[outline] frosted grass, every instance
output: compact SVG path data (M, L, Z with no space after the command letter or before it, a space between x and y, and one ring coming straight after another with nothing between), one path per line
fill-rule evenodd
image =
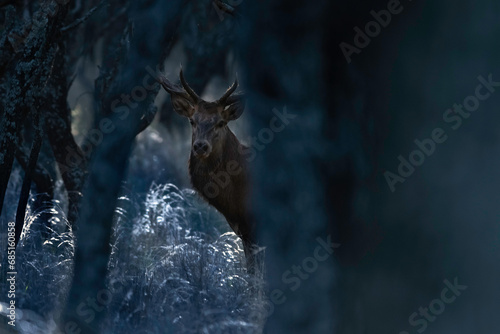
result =
M112 295L103 329L105 333L260 333L264 322L263 281L247 274L245 268L245 259L240 240L231 232L224 218L190 189L182 190L171 184L153 185L146 195L124 194L119 200L113 229L112 252L108 269L107 286ZM61 313L70 284L73 252L73 236L71 232L64 232L65 217L64 212L65 203L62 198L31 211L35 199L31 198L26 217L26 228L17 251L17 284L16 303L22 310L23 316L19 321L21 333L49 333L55 331L54 319ZM4 250L6 246L6 223L13 220L20 186L22 179L16 170L11 180L6 198L9 204L0 218L2 226L0 245ZM53 231L50 240L43 241L40 227L48 218ZM0 314L3 303L7 302L5 285L1 285ZM6 317L0 316L4 324Z

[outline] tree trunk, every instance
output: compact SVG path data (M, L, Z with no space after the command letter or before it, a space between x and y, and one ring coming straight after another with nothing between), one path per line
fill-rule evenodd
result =
M160 86L156 82L151 88L143 87L145 77L149 76L148 83L154 82L147 69L163 64L165 53L161 46L165 44L168 24L172 21L182 8L183 0L169 2L166 6L160 0L144 7L135 3L130 5L128 16L132 22L136 22L129 49L127 40L130 32L126 21L121 23L125 34L119 43L120 47L106 57L119 57L118 62L103 62L118 67L121 61L125 65L118 72L108 66L101 67L101 76L96 82L98 92L106 92L101 96L100 104L104 109L101 115L108 115L114 129L111 133L105 134L90 163L88 178L83 194L80 213L77 225L75 262L72 284L63 317L61 328L79 328L85 333L101 333L100 324L104 316L103 308L91 319L86 318L79 310L79 305L90 300L94 300L109 292L106 288L105 281L110 253L110 245L113 219L117 199L125 173L132 144L137 133L142 129L141 118L150 111ZM148 90L147 98L128 106L123 102L116 104L122 94L130 95L138 86ZM149 17L149 13L158 13L153 17ZM148 20L140 20L147 16Z

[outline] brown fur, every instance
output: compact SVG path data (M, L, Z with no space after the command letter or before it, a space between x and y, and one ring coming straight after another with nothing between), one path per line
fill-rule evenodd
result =
M237 119L243 111L244 106L241 95L230 95L236 90L237 80L233 85L219 101L209 102L201 100L185 81L181 71L180 75L182 87L174 85L161 75L158 79L164 89L171 94L174 110L181 115L189 118L192 125L192 144L189 162L189 174L193 186L199 194L221 213L225 216L231 228L242 240L247 261L247 267L250 272L255 272L255 262L251 248L254 242L254 236L247 206L249 188L247 164L243 154L247 148L241 144L231 130L227 127L227 122ZM201 143L205 145L204 149L197 149L195 143Z
M245 147L241 145L235 135L228 129L227 134L223 140L222 154L217 156L210 156L205 159L197 158L192 152L189 161L189 174L193 187L213 206L224 215L230 226L237 235L241 237L244 243L252 243L252 231L249 225L247 207L248 185L246 161L239 151L241 152ZM229 184L225 187L218 185L214 177L222 174L230 179ZM234 169L242 171L231 176L228 172L228 167L231 162L236 162L239 167ZM216 185L217 192L213 191L206 185L209 183Z

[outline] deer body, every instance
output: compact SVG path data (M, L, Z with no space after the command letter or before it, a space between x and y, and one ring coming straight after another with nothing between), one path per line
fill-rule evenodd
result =
M189 161L189 174L192 185L205 200L223 214L234 232L245 240L251 238L251 232L247 222L246 201L248 189L247 182L247 174L245 161L238 151L238 147L243 147L239 142L233 133L229 131L229 133L224 140L225 142L222 147L224 152L220 157L209 158L202 160L191 153Z
M174 85L161 75L158 80L165 90L171 94L174 110L189 119L192 126L192 144L189 162L189 172L191 183L197 192L223 215L232 229L242 240L247 262L247 267L250 272L254 272L254 259L251 249L254 242L252 226L247 208L248 184L248 174L246 161L243 155L246 147L241 144L231 130L227 127L227 122L238 118L243 111L244 105L242 95L232 95L237 87L237 80L233 85L219 100L212 102L207 102L198 97L185 81L181 70L180 75L182 87Z

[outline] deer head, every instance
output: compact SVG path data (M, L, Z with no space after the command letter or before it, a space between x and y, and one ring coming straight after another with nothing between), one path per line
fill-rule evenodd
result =
M238 84L237 79L221 98L212 102L208 102L201 99L188 84L185 79L181 68L180 75L181 86L174 85L161 74L158 79L165 90L170 94L174 110L179 114L188 118L192 127L192 153L196 158L204 159L215 153L216 154L221 153L222 146L226 137L230 132L227 123L240 117L244 109L243 95L232 95L237 88Z

